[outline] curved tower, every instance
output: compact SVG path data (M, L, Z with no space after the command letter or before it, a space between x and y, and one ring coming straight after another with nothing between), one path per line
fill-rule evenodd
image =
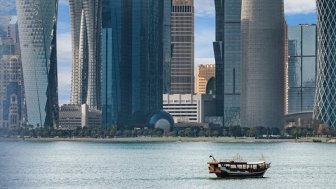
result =
M57 126L58 118L58 105L57 82L57 67L56 44L57 5L58 1L56 0L17 0L16 2L17 8L19 33L22 61L22 65L24 80L25 93L28 119L28 124L32 125L35 127L50 127Z
M83 104L88 104L90 108L99 109L100 105L100 65L101 55L100 57L101 23L101 0L69 0L71 20L72 48L73 55L72 68L71 103L80 105Z
M283 125L284 103L284 4L283 0L242 0L242 24L241 33L242 37L241 46L242 50L241 75L242 88L241 101L241 127L270 127L281 128Z
M323 122L332 128L336 128L336 79L335 81L336 73L336 17L335 13L336 9L336 1L332 0L317 0L318 26L318 47L317 60L318 64L317 69L317 85L315 102L314 113L314 118Z

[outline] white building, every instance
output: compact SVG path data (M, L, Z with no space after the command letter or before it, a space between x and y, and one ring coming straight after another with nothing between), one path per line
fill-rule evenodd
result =
M89 108L88 105L84 104L81 106L70 104L65 104L60 107L59 118L59 127L62 129L75 129L78 127L100 127L101 125L101 111L95 110Z
M201 123L205 122L205 116L211 116L215 115L215 103L214 99L211 95L197 94L199 95L187 94L163 94L163 110L171 114L173 118L175 123Z

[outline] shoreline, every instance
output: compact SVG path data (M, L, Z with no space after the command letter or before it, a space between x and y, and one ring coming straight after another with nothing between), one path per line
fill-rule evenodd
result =
M291 143L302 142L309 142L313 143L315 139L324 143L336 143L336 139L332 138L325 138L313 137L294 139L257 139L250 137L241 138L227 137L144 137L122 138L6 138L0 137L0 142L17 142L21 141L34 142L87 142L110 143L141 143L164 142L202 142L225 143L276 143L287 142Z

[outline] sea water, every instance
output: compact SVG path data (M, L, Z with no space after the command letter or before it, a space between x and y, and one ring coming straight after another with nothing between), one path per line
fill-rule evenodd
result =
M22 188L26 189L33 188L93 188L110 188L114 189L123 188L184 188L188 189L199 188L207 188L211 189L222 188L251 188L255 189L262 188L282 188L286 189L309 188L336 188L336 145L323 143L227 143L193 142L149 143L113 143L67 142L23 142L0 142L0 188ZM218 179L215 175L209 174L207 164L210 153L219 160L229 159L238 154L248 161L257 161L263 154L267 161L271 162L271 168L265 173L265 178L257 179Z

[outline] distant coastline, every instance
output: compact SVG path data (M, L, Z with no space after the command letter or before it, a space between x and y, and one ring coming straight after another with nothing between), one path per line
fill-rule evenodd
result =
M0 137L0 141L11 141L15 142L19 141L40 142L55 142L59 141L72 142L95 142L118 143L133 143L138 142L142 143L161 142L204 142L227 143L268 143L291 142L321 142L336 143L336 139L334 138L311 137L295 139L257 139L250 137L242 137L238 138L230 137L141 137L119 138L77 138L79 137L73 138L56 138L58 137L52 138L17 138L13 137L9 138Z

